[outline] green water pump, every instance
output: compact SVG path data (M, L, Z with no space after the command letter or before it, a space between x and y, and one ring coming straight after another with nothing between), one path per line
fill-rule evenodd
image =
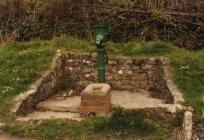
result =
M108 27L104 25L100 25L95 27L95 44L97 49L95 51L95 49L91 51L85 60L81 65L79 70L76 75L76 76L71 84L70 88L68 89L67 96L65 97L71 96L74 90L73 90L75 86L77 81L79 78L80 74L82 71L86 66L86 61L90 59L92 53L96 51L97 51L97 58L98 76L98 83L105 83L105 62L107 59L107 54L105 48L107 39L108 31Z
M96 26L95 29L95 44L97 48L97 61L98 77L98 82L101 83L105 83L105 57L106 53L105 49L108 33L108 27L104 25L99 25L101 26Z

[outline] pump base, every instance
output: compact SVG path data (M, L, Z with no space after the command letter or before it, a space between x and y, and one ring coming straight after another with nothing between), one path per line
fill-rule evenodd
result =
M84 115L88 115L91 114L99 116L103 116L109 113L110 112L111 104L111 98L110 89L111 89L110 85L106 84L91 84L87 86L81 94L81 98L80 113Z

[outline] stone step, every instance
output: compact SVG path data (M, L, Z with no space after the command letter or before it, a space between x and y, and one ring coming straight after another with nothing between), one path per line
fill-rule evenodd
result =
M45 112L37 111L33 111L35 112L31 113L24 117L17 117L17 119L15 120L23 122L37 120L42 120L57 119L66 119L70 120L81 121L82 119L79 113L63 112L46 111Z

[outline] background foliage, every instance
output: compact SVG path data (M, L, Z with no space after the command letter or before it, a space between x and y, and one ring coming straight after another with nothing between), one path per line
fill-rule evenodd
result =
M204 29L203 25L204 17L204 2L201 0L127 0L0 0L0 42L7 41L38 39L48 39L65 34L75 36L79 38L86 39L93 42L93 27L98 24L104 23L110 26L110 40L123 42L132 41L143 41L156 39L160 39L168 42L172 42L178 46L190 49L197 49L204 46L203 39Z

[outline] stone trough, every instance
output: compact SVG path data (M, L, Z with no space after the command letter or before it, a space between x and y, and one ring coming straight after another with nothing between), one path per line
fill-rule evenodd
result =
M110 57L106 65L106 76L107 82L111 87L111 104L112 108L121 107L125 110L130 111L134 111L141 110L145 112L151 110L153 116L157 111L162 112L174 113L185 109L181 104L184 100L182 95L178 90L174 83L172 82L170 74L168 70L168 60L163 58L138 58L116 57ZM74 96L65 99L63 96L66 94L66 89L68 89L76 75L80 65L87 56L87 54L83 54L64 52L58 51L53 61L51 69L45 73L42 77L30 86L30 89L16 97L13 103L12 112L16 114L19 121L57 118L78 120L82 119L79 113L79 109L81 101L81 97L80 94L89 84L97 82L96 55L93 55L87 63L87 67L83 70L81 74L75 90Z

